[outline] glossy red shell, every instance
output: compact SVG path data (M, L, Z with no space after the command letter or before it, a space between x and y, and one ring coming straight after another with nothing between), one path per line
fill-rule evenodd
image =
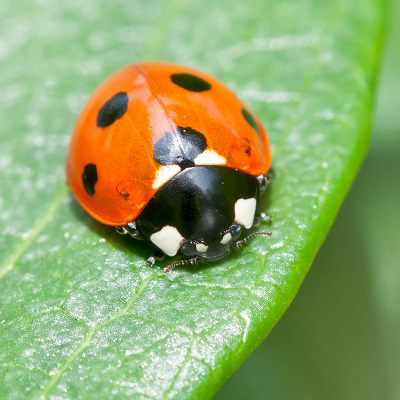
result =
M118 71L104 82L91 97L78 118L71 140L67 163L67 178L73 194L86 211L101 222L110 225L123 225L135 219L158 189L153 187L160 165L154 160L153 147L166 132L176 132L177 126L189 127L203 134L207 141L207 150L213 150L226 159L225 166L241 170L253 175L264 174L269 170L271 159L269 144L266 132L261 122L233 92L216 79L200 71L179 65L162 62L149 62L129 65ZM96 122L99 111L106 101L119 92L125 92L128 96L128 107L123 116L107 127L98 127ZM209 90L198 92L186 90L172 82L171 74L192 74L211 84ZM87 164L96 164L97 176L94 194L90 195L86 190L82 182L82 174ZM250 114L256 125L252 126L243 114L243 109Z

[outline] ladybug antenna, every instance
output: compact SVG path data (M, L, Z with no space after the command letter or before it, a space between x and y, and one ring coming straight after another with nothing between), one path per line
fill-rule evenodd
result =
M182 260L178 260L173 262L165 268L164 269L164 273L166 274L170 272L171 270L177 266L188 265L188 264L195 265L200 261L200 259L197 255L196 257L190 259Z
M244 244L251 239L257 236L261 236L259 235L266 236L272 236L272 232L270 231L257 231L259 232L254 232L250 234L246 237L232 244L233 247L239 247Z

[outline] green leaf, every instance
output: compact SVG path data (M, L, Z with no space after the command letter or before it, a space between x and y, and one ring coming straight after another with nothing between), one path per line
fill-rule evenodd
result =
M400 54L397 47L400 42L400 1L394 0L391 8L388 33L380 76L370 151L332 227L294 301L263 344L254 351L237 372L230 377L216 397L220 400L244 399L249 400L265 400L265 393L275 400L400 399L400 343L399 339L400 325L400 267L400 229L400 185L393 183L398 182L400 174L400 82Z
M93 0L60 2L2 2L1 6L0 57L2 65L1 84L0 217L0 398L14 399L29 398L77 399L106 398L210 398L270 331L292 301L354 177L367 148L373 90L384 18L384 2L378 0L321 2L301 0L231 2L227 0L194 2L175 0L170 2L140 1L97 2ZM152 270L145 262L151 247L122 237L88 217L74 201L65 184L64 167L67 146L74 119L91 91L108 75L122 65L139 59L168 59L201 68L226 82L259 114L269 130L277 176L264 199L263 208L274 217L273 238L258 238L240 252L217 264L177 270L165 276L160 266Z

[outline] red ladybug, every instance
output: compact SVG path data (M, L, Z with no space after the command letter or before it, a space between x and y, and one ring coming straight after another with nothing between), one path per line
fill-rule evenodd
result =
M192 68L164 62L146 62L126 66L107 79L92 95L77 121L71 140L67 164L67 176L72 192L85 210L100 222L117 227L118 232L151 242L159 251L147 260L153 264L161 253L172 257L179 253L191 258L173 262L166 271L176 266L201 260L214 261L223 258L231 248L258 234L270 235L270 232L257 232L240 241L242 231L253 226L260 194L267 183L271 159L268 137L262 123L236 95L215 78Z

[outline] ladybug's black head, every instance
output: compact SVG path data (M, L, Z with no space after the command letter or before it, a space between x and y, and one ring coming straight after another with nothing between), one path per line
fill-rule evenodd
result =
M253 225L260 189L260 183L257 177L237 170L222 166L194 166L183 170L162 186L146 206L136 221L137 230L142 237L156 246L168 255L173 256L179 252L188 257L198 257L206 261L215 261L224 257L239 240L244 228L249 228Z
M242 228L239 224L234 224L226 231L222 232L220 240L212 240L208 241L202 240L198 241L192 240L188 240L184 241L180 248L181 253L189 257L197 256L207 261L216 261L223 258L230 250L240 238L242 232Z

